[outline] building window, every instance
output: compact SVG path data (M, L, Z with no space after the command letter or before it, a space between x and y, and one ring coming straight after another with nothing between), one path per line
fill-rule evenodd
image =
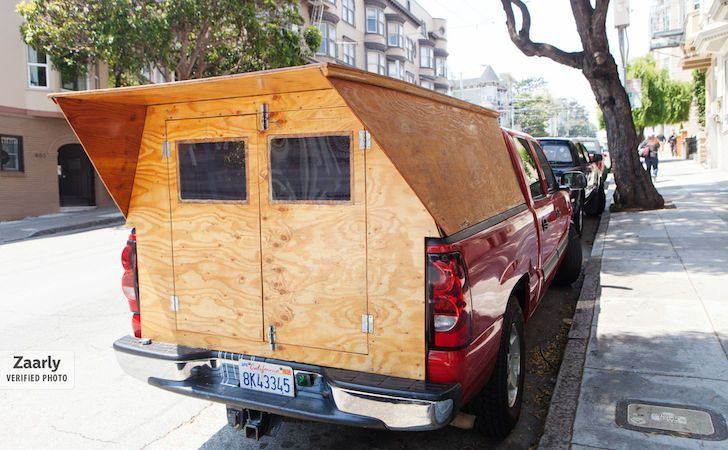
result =
M355 25L355 0L342 0L342 12L343 20L351 25Z
M404 79L404 70L403 63L398 60L388 61L388 76L402 80Z
M344 40L343 45L343 61L347 64L352 66L356 66L356 43L353 41Z
M322 39L320 48L318 54L325 55L333 58L337 58L336 33L336 29L334 25L327 22L323 22L318 26L322 34Z
M74 79L68 79L61 74L61 85L62 89L66 90L77 91L87 90L87 80L85 75L80 75Z
M367 70L370 72L386 75L385 58L382 53L374 51L368 51L367 54Z
M447 73L446 58L442 57L437 57L435 58L436 68L436 76L440 77L447 78Z
M388 46L393 47L403 48L404 44L403 25L397 22L391 22L391 21L387 23L388 39Z
M2 135L0 138L0 171L19 172L24 172L24 167L22 137L18 136Z
M383 10L378 8L368 7L366 9L366 32L369 33L384 35L384 15Z
M405 51L406 49L406 56L409 61L415 61L416 53L416 46L415 41L409 38L406 38Z
M48 62L46 54L38 51L28 45L28 63L29 87L48 88Z
M420 67L425 68L433 68L433 48L429 47L422 47L421 45L420 52Z
M420 83L422 87L432 90L434 89L434 85L432 81L422 79Z
M421 29L422 36L423 36L426 38L428 38L427 31L427 27L426 23L422 22L420 29Z
M415 77L415 75L411 72L407 71L405 74L405 81L410 82L408 83L416 84Z

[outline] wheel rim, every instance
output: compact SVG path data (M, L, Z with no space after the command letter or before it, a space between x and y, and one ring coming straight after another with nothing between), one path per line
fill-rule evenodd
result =
M508 403L509 407L514 407L519 391L519 382L521 371L521 355L520 338L515 324L511 324L509 340L509 348L507 358L507 370L508 368L507 379Z

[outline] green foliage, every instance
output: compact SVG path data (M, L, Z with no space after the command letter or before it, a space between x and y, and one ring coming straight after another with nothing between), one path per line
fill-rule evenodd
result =
M48 54L53 64L65 75L76 76L85 72L88 65L100 61L107 63L116 86L147 82L142 73L143 69L156 68L166 74L174 72L177 79L188 79L305 64L308 58L320 46L320 33L299 30L304 21L298 12L298 2L294 0L99 0L92 2L77 0L31 0L16 7L25 20L20 31L26 43Z
M589 114L584 106L574 99L560 99L559 118L558 135L562 136L583 137L595 137L597 129L590 120Z
M693 76L693 96L698 114L698 121L701 127L705 127L706 123L706 87L705 72L697 70L694 70L692 74Z
M647 56L636 59L628 65L627 73L628 79L641 79L642 107L632 109L633 120L637 129L644 129L645 127L683 122L688 120L692 98L692 88L691 83L671 80L666 70L659 70L652 56Z
M556 109L556 105L553 99L548 93L546 89L546 83L543 78L528 78L514 82L514 121L520 130L533 136L543 136L547 135L547 124L549 120L553 115Z

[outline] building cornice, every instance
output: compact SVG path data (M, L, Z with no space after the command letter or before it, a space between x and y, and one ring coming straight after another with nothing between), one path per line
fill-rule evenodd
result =
M728 23L722 23L719 25L703 29L702 31L698 32L695 38L694 46L699 53L718 53L723 45L728 39Z
M65 119L62 113L58 111L46 111L12 107L0 105L0 114L5 115L19 116L24 117L38 118L42 118Z

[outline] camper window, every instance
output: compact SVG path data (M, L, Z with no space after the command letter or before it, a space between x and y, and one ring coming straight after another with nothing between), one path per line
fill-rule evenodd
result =
M180 196L181 200L206 201L247 201L246 146L244 141L240 140L223 141L183 142L178 143L178 157Z
M319 136L274 138L270 140L271 199L280 202L324 202L351 201L351 136L337 136Z

